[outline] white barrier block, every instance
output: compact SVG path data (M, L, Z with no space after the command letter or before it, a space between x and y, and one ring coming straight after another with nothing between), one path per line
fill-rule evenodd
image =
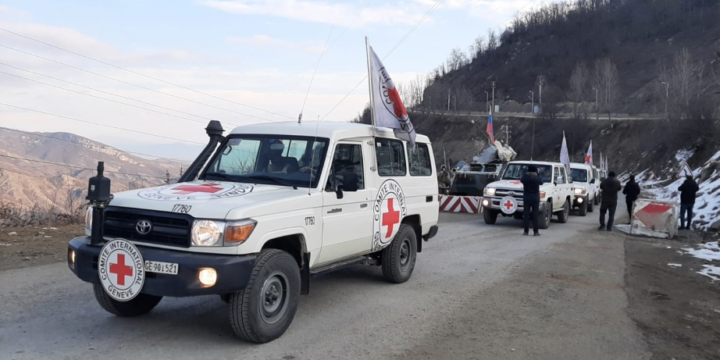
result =
M630 233L633 235L637 235L668 239L677 236L678 228L679 205L677 202L653 200L654 199L641 199L635 201L633 208Z

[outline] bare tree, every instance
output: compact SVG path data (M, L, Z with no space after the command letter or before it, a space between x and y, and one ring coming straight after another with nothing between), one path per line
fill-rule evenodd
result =
M619 95L619 79L618 70L615 64L608 58L606 58L595 61L595 82L599 92L599 105L608 115L608 119L611 119L612 111L614 111Z
M488 30L488 37L486 49L489 51L491 51L495 50L499 46L497 34L492 30Z
M590 73L585 63L579 63L574 69L570 79L570 90L568 96L573 103L573 109L574 115L577 119L579 116L579 106L584 108L584 104L587 94L590 77Z

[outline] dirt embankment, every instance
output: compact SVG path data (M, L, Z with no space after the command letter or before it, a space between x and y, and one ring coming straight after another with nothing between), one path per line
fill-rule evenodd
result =
M694 149L695 155L690 161L690 166L699 166L717 151L718 125L712 122L687 120L677 121L647 120L615 120L535 119L504 118L500 113L493 117L495 137L505 143L506 135L504 126L508 126L509 143L518 153L518 159L529 159L559 161L563 132L565 133L572 162L583 162L588 146L592 140L596 167L599 163L600 153L608 157L611 170L619 172L653 169L659 176L667 166L677 164L675 157L679 149ZM488 141L485 135L487 117L475 118L475 124L470 123L473 118L466 117L412 113L411 117L417 132L429 136L435 151L436 162L443 163L443 149L448 160L454 166L459 160L469 161L487 146Z

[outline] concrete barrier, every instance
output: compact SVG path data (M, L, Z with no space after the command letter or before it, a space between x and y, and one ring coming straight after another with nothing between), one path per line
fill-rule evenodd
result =
M439 203L440 211L444 212L463 213L479 213L481 209L480 203L481 201L481 197L454 196L448 195L439 195Z
M630 234L637 235L668 239L676 237L678 230L679 206L677 202L653 200L654 199L641 199L635 201L632 212Z

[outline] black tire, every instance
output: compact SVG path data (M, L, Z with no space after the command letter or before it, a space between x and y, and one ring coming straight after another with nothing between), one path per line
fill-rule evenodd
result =
M489 225L491 225L495 224L498 216L498 212L491 209L484 209L483 214L484 222Z
M593 201L588 202L587 211L587 212L592 213L594 210L594 204L596 200L596 198L594 198Z
M381 256L383 277L388 281L394 283L403 283L410 279L415 265L417 253L417 240L415 230L410 226L403 224L399 229L391 244L382 250Z
M101 285L94 284L93 287L95 297L97 301L103 309L110 313L120 317L133 317L146 314L152 310L161 300L163 296L157 296L145 294L139 294L131 300L126 302L121 302L114 299L107 294Z
M589 202L588 201L584 201L579 207L579 215L585 217L587 214L589 206Z
M549 227L550 222L552 214L552 204L551 202L547 202L545 207L545 211L539 214L541 216L538 220L538 227L541 229L548 229Z
M567 223L569 217L570 209L570 201L566 200L565 204L562 211L558 213L558 222L561 223Z
M300 271L297 263L291 255L281 250L275 249L262 250L258 257L246 288L230 295L229 304L229 319L234 332L237 336L244 340L255 343L266 343L276 339L283 335L293 321L298 306L301 284Z

